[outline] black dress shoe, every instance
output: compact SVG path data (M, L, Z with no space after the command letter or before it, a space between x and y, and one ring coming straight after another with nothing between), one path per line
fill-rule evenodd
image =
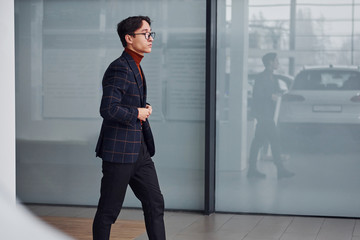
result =
M294 176L296 174L292 172L282 167L283 168L278 168L277 173L278 180L279 179L286 178L290 178Z
M266 174L262 173L256 169L249 169L247 173L247 177L250 178L266 178Z

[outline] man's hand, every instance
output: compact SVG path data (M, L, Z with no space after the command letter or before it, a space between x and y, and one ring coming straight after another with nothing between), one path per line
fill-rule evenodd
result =
M150 116L152 113L152 106L147 104L146 106L146 110L147 108L150 112Z
M142 121L146 121L146 120L150 115L152 111L152 109L144 108L138 108L138 119Z
M272 94L272 100L276 102L281 96L280 94Z

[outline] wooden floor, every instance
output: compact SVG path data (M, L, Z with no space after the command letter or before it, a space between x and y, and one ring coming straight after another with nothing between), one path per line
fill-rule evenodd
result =
M46 216L42 216L41 219L51 225L63 232L69 235L78 240L92 240L92 223L93 219L85 218L62 217ZM132 240L139 236L145 232L145 226L143 221L118 220L112 227L111 232L111 240Z

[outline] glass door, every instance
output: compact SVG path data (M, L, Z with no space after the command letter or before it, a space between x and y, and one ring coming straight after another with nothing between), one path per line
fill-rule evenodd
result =
M325 4L321 0L316 2L284 0L270 1L252 0L218 0L218 7L217 132L216 211L262 213L360 217L360 209L358 185L360 181L359 143L360 115L359 106L360 80L358 67L359 61L359 49L353 43L359 39L358 16L360 7L358 1L332 1ZM279 63L277 67L272 67L271 74L266 73L262 56L271 52L275 53ZM260 110L270 112L271 118L265 121L261 116ZM249 156L251 147L256 154ZM282 176L284 169L289 173Z

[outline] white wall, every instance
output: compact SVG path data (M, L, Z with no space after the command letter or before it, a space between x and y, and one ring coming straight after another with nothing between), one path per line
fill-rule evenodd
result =
M0 159L1 163L0 172L0 191L6 193L15 202L16 197L15 172L15 69L14 36L14 0L0 0L0 29L2 34L0 42L0 108L1 112L0 125Z

